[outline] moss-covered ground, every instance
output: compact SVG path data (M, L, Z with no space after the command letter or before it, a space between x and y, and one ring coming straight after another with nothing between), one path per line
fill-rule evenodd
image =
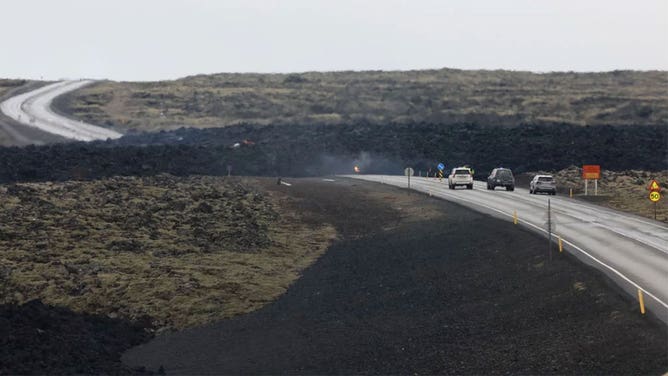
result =
M66 307L81 313L101 314L131 321L149 321L155 330L179 329L245 313L261 307L283 293L305 267L322 254L336 234L334 228L325 223L304 224L295 210L290 209L292 199L261 190L257 180L199 176L179 177L162 175L154 177L116 177L86 182L22 183L0 186L0 303L20 304L35 299L51 305Z

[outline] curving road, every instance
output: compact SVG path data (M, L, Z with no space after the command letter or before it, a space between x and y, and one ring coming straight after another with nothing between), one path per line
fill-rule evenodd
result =
M111 130L64 117L54 112L51 108L52 100L58 96L80 88L93 82L89 80L78 80L76 81L64 81L45 86L40 88L8 99L0 104L0 109L4 114L22 124L52 134L69 139L81 141L88 141L120 138L122 134Z
M484 182L475 182L473 190L460 189L449 190L445 179L441 182L434 178L411 177L411 189L455 202L479 211L510 220L516 211L519 224L546 235L548 198L551 204L554 239L561 238L566 251L605 273L626 291L636 297L638 288L643 291L646 305L663 321L668 323L668 228L665 224L625 213L585 203L566 197L529 194L527 189L516 188L514 192L502 190L488 191ZM407 178L403 176L371 175L353 175L348 177L403 187L407 187ZM556 243L552 248L553 256L558 254ZM546 253L549 248L546 241Z

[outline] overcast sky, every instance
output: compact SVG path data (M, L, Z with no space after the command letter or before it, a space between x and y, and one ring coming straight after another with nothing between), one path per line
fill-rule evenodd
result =
M144 80L171 79L199 73L232 72L289 72L339 70L400 70L429 68L500 69L542 71L605 71L617 69L668 70L668 0L401 0L335 1L301 0L281 1L253 0L0 0L2 51L0 55L0 78L107 78L117 80Z

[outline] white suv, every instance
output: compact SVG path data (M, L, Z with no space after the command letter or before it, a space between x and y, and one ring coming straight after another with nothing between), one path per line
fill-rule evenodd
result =
M450 189L455 189L456 186L466 186L467 189L473 189L473 176L470 168L464 167L453 168L448 178L448 184Z
M530 187L529 191L531 194L535 194L539 192L546 192L551 195L556 195L556 183L554 178L550 175L536 175L530 183Z

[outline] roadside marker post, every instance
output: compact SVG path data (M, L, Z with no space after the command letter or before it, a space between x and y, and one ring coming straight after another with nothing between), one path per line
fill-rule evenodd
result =
M638 297L639 301L640 309L641 314L644 315L646 311L645 310L644 300L643 293L641 289L638 289Z
M573 198L573 190L571 187L569 190L569 197L572 198Z
M414 174L414 170L410 167L406 167L408 168L405 168L404 172L407 177L408 181L408 187L410 190L410 179L413 174Z
M518 217L517 212L518 211L514 210L513 217L513 222L516 226L518 223Z
M548 229L548 250L549 260L552 261L552 247L551 243L552 239L552 231L551 210L551 206L550 199L548 199L547 217L548 219L547 225Z
M559 235L558 240L558 244L559 252L562 253L563 251L563 243L561 238Z

